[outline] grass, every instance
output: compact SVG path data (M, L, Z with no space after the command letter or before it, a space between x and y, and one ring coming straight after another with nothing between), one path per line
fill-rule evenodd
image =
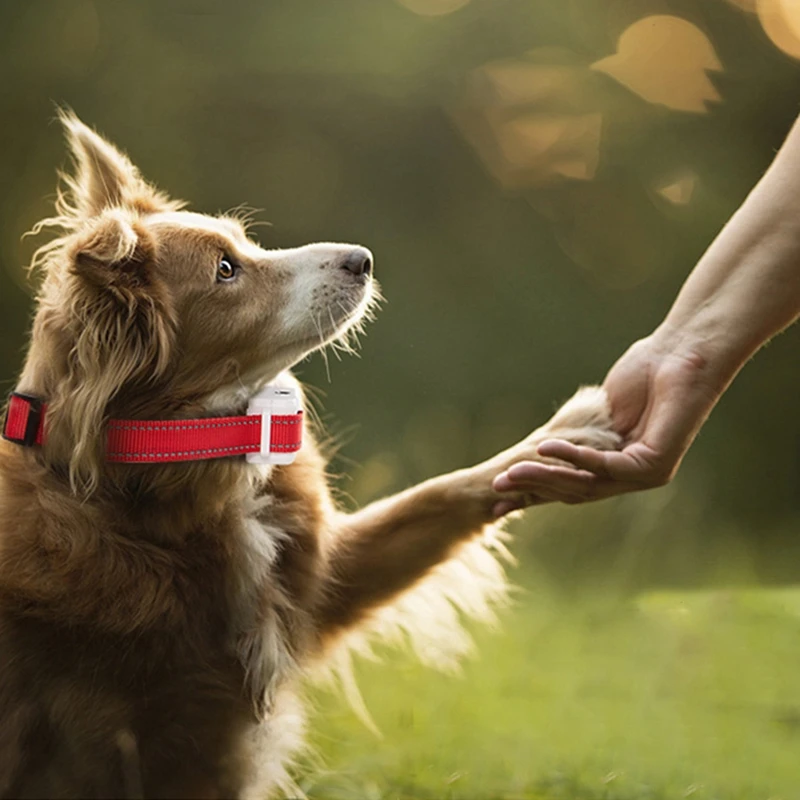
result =
M792 800L800 797L800 590L765 590L646 595L624 603L559 604L536 587L535 577L515 576L527 589L503 619L502 631L476 631L477 651L458 676L436 674L417 665L411 657L387 652L382 664L364 663L358 666L359 685L382 736L376 738L337 695L315 690L311 731L315 754L304 767L302 786L312 799L535 800Z

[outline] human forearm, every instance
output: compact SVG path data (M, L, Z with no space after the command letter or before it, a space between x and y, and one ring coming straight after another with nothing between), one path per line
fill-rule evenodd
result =
M537 453L567 462L571 467L541 465L531 461L516 463L495 480L495 488L511 493L525 491L544 499L576 503L662 485L673 478L686 452L720 397L746 361L771 337L790 325L800 315L800 119L764 176L713 243L684 284L665 320L651 335L634 343L611 368L603 384L609 400L614 429L625 439L621 452L603 452L564 441L543 441Z
M770 168L708 250L685 283L664 322L655 333L657 341L674 352L685 352L707 362L722 389L756 350L766 341L792 323L800 312L800 125L799 121L793 128Z

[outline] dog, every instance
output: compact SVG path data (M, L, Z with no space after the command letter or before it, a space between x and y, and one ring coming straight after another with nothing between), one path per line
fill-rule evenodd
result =
M291 367L311 352L345 337L368 316L377 296L372 253L359 245L315 244L284 250L262 250L235 217L194 214L146 182L127 156L68 111L60 113L74 164L59 184L55 216L38 223L34 232L53 232L32 260L42 277L27 358L9 407L4 439L0 445L0 797L57 797L260 798L293 791L289 768L304 731L297 684L316 665L325 665L353 635L374 630L419 590L434 600L406 614L405 624L412 632L438 607L481 615L505 590L495 504L506 497L492 491L492 479L516 460L539 459L535 446L545 438L559 437L605 449L619 446L602 389L584 388L544 426L516 445L482 464L438 477L350 514L338 508L331 495L326 465ZM296 406L268 418L246 411L263 393ZM449 563L461 566L447 587L436 588Z

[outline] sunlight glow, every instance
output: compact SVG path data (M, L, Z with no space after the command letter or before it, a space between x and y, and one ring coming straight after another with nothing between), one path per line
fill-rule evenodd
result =
M665 105L671 109L705 114L707 101L720 101L720 96L707 75L707 71L721 71L722 67L712 44L704 32L688 21L674 16L656 15L639 20L626 29L620 37L616 54L593 63L592 68L607 74L649 102Z

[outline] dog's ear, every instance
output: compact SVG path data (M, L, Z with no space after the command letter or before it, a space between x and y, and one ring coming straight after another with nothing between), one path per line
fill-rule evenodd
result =
M114 208L101 213L87 225L74 242L70 255L71 271L90 284L99 289L114 287L133 291L150 285L155 257L155 248L152 239L138 222L134 214L121 208Z
M157 275L154 244L132 212L113 208L94 219L74 242L65 279L72 285L63 293L70 301L68 317L74 344L68 356L68 379L59 385L49 407L52 426L49 446L54 457L68 461L74 489L90 489L96 485L104 459L106 421L126 398L146 398L167 372L173 347L175 322L169 294Z
M146 182L126 155L81 121L72 111L61 109L59 115L74 162L74 169L71 175L63 175L75 213L79 218L87 219L97 215L110 208L125 207L144 213L175 208L179 205L170 201Z

